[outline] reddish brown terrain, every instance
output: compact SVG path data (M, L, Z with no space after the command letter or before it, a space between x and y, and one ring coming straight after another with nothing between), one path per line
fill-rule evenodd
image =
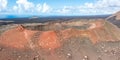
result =
M50 23L35 25L29 25L27 26L23 24L24 25L19 25L3 32L0 36L0 60L120 60L120 30L118 27L111 23L107 21L99 19L99 20L81 21L69 21L58 23Z

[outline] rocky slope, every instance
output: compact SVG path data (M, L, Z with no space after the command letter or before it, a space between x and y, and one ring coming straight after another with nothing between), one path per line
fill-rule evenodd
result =
M0 59L3 60L118 60L120 59L119 55L120 48L119 50L120 44L120 30L118 27L111 23L107 21L103 20L93 20L91 21L70 21L55 23L50 23L35 25L20 25L16 27L9 29L1 34L0 37Z
M113 14L107 18L105 19L111 22L119 27L120 27L120 11L117 12Z
M116 12L116 13L112 15L105 19L109 19L120 20L120 11Z

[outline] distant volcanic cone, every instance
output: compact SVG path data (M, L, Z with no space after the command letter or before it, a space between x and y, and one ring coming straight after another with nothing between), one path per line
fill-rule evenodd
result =
M120 11L117 12L106 18L106 20L107 20L111 22L119 27L120 27Z
M60 23L54 23L51 25L46 26L48 25L42 27L42 30L32 30L28 29L25 27L21 25L15 28L8 30L1 34L0 39L0 46L4 48L8 49L8 51L12 51L17 50L17 54L18 53L22 51L25 53L26 50L29 57L30 56L34 56L34 54L36 54L38 55L37 58L32 58L35 59L39 58L40 59L42 58L38 56L44 56L43 58L47 60L66 60L67 58L67 57L63 57L66 55L61 53L57 54L56 51L60 52L62 48L63 52L67 51L66 48L64 48L66 45L71 43L76 44L74 43L76 42L68 42L71 41L77 41L80 42L86 40L88 41L89 40L92 45L94 45L98 43L105 42L113 42L120 41L120 29L116 27L116 26L109 22L104 20L96 20L94 21L88 21L84 24L79 26L78 24L74 24L77 22L78 23L82 21L78 21L71 23L75 26L70 26L68 25L72 22ZM14 55L11 55L10 58L11 60L11 58L18 59L18 58L19 57L14 57ZM3 60L9 56L2 57L4 56L0 55L0 59L1 57ZM70 48L73 46L76 47L80 47L78 46L70 45L72 46L67 46ZM72 54L67 54L68 57L70 57L71 55ZM59 30L54 30L55 28L59 28ZM21 52L20 56L25 54L23 54ZM48 30L45 30L47 26L48 27L50 27L46 29ZM59 59L60 58L59 55L63 58ZM48 53L52 54L50 55L50 57ZM78 44L79 45L81 45L81 43ZM32 50L32 54L30 54L31 52ZM80 29L83 28L84 26L84 29ZM86 45L88 44L86 43L85 43ZM5 54L4 51L3 54ZM23 59L21 58L19 58L19 59ZM75 51L74 48L73 50ZM26 57L22 57L24 58ZM86 56L85 58L87 58ZM29 60L31 60L30 58ZM62 55L64 56L61 56ZM77 44L77 42L76 43Z
M110 20L108 19L120 20L120 11L116 12L116 13L112 15L107 18L106 19Z

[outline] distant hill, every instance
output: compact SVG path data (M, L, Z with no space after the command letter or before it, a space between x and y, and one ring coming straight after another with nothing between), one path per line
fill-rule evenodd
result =
M106 20L107 20L111 22L119 27L120 27L120 11L117 12L106 18Z
M10 24L15 22L13 21L6 21L0 20L0 25L5 25Z
M111 20L112 19L116 20L120 20L120 11L116 12L116 13L112 15L105 19Z

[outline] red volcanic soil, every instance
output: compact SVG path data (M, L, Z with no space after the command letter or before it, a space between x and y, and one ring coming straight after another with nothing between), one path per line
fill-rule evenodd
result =
M53 49L60 47L60 42L58 37L55 31L45 31L47 32L42 32L40 37L39 38L38 44L43 48L51 50L55 50Z
M114 25L106 21L102 20L97 20L95 21L89 22L89 28L83 30L75 28L69 28L61 30L52 30L44 31L36 30L38 31L33 30L29 30L25 28L25 27L21 25L17 27L4 32L4 33L1 34L0 39L0 60L81 60L79 59L86 60L109 60L107 59L111 60L115 60L116 57L119 59L119 57L115 55L117 57L112 56L115 58L107 58L110 57L103 54L107 54L110 55L110 53L114 54L116 54L114 53L119 51L117 50L112 50L113 46L109 50L108 46L112 46L108 44L111 43L113 43L113 45L118 47L118 45L116 45L119 41L120 39L120 29L118 28ZM118 42L115 44L114 45L114 42ZM107 53L104 52L105 49ZM114 52L110 52L113 51L115 51ZM102 46L103 45L105 46Z

